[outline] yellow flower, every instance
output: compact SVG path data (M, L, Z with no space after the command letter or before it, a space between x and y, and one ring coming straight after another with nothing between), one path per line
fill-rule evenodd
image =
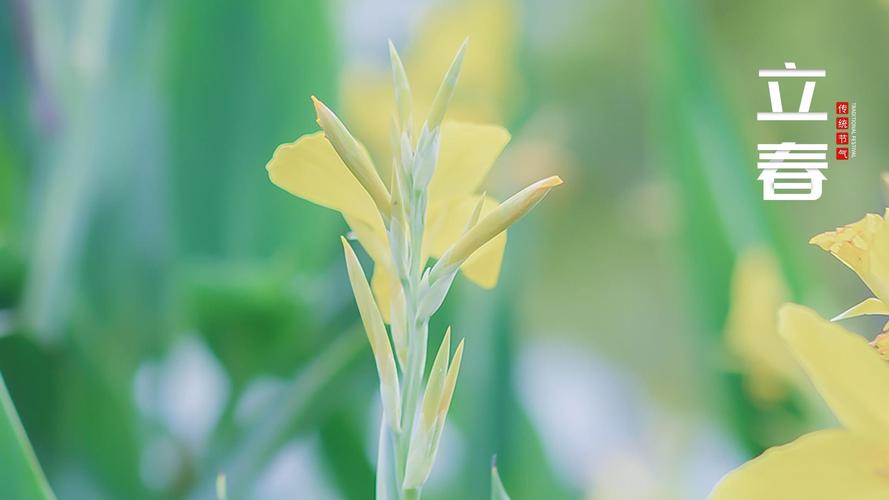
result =
M353 172L362 170L347 167L323 132L317 132L300 137L295 142L279 145L266 168L273 183L295 195L317 204L340 212L375 264L372 286L383 315L388 321L393 295L397 288L385 223L375 202ZM425 257L440 257L463 233L464 229L481 197L485 196L481 218L498 208L497 199L477 193L494 162L510 139L509 133L500 126L451 122L445 121L442 126L439 157L434 174L430 182L422 252ZM461 269L467 278L485 288L496 286L507 235L503 232L486 243L467 260ZM363 164L365 159L370 162L369 155L357 154ZM358 143L357 148L364 152L364 147Z
M889 322L883 328L883 330L880 334L876 336L874 340L871 344L883 358L889 360Z
M711 494L711 500L792 500L847 499L864 500L889 499L889 376L889 367L865 339L819 317L813 310L788 303L779 312L779 330L818 391L843 427L810 433L787 445L772 448L724 477Z
M810 242L831 253L855 272L876 296L865 300L837 316L834 320L842 319L864 315L889 315L889 225L885 217L875 214L867 214L863 219L832 231L817 235Z
M737 262L732 280L731 305L726 326L726 339L730 350L738 359L745 374L746 388L755 399L764 403L770 403L783 398L791 385L802 385L803 379L799 368L778 332L777 309L790 297L773 254L767 248L756 248L747 251L741 255Z

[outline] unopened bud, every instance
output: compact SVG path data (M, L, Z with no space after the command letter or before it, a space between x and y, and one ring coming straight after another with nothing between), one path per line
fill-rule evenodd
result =
M433 130L439 126L442 122L455 88L468 42L468 37L460 47L439 88L433 101L427 120L427 125L429 130Z
M532 184L514 195L500 205L479 221L464 234L445 252L434 266L430 276L430 281L434 282L448 270L459 266L477 250L526 214L554 187L563 183L559 176L553 176Z
M317 122L323 130L326 137L344 163L371 197L384 218L388 218L391 210L391 205L389 193L374 166L367 152L351 134L335 114L313 95L312 100L316 110Z

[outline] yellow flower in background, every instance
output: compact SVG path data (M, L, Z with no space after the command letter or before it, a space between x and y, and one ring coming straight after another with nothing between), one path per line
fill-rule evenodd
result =
M767 248L755 248L745 252L739 257L733 274L729 313L726 325L726 339L731 352L741 364L747 389L753 398L762 403L772 403L785 397L789 388L793 385L802 386L803 381L799 367L779 335L777 313L779 307L789 299L789 294L774 256Z
M387 320L397 284L384 222L377 207L386 201L375 202L353 172L347 167L322 131L300 137L297 141L279 146L267 166L272 182L290 193L322 206L340 211L357 238L376 264L372 284L380 308ZM484 196L480 216L484 217L498 207L498 200L477 192L494 162L510 139L509 133L500 126L450 122L442 124L440 152L436 168L429 185L428 207L422 245L424 256L439 258L462 234L475 208ZM465 276L482 287L490 288L496 285L506 240L506 232L502 232L489 241L470 257L461 268ZM375 175L378 171L359 142L361 164L368 162ZM316 104L320 120L330 112L319 100ZM385 119L381 117L380 127L385 125Z
M873 500L889 498L889 381L889 367L865 339L819 317L813 310L789 303L779 312L779 331L820 394L843 427L809 433L789 444L769 449L757 458L743 465L723 478L711 494L710 500L834 500L838 499Z
M504 123L505 110L514 93L513 89L520 80L515 62L518 36L518 19L512 2L507 0L464 0L435 7L421 21L405 59L412 85L414 117L423 117L428 113L441 77L447 68L442 63L450 59L453 49L469 36L473 47L463 62L460 78L460 92L450 101L447 114L452 120L476 123ZM391 141L387 119L395 105L391 89L391 78L388 67L347 67L341 81L341 95L344 112L356 134L364 140L370 150L381 158L389 158L391 154ZM390 165L382 163L383 172L387 172ZM423 122L414 120L415 128ZM419 137L416 128L412 137Z
M831 253L855 272L876 296L866 299L834 318L836 320L865 315L889 315L889 224L884 216L868 213L863 219L832 231L820 234L812 238L810 242Z

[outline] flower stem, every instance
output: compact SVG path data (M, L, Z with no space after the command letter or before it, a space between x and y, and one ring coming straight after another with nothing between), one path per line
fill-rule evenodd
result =
M399 276L405 299L404 331L407 339L408 351L406 366L401 367L404 380L401 397L402 407L402 419L400 432L394 434L394 452L391 457L393 463L387 464L397 473L399 500L418 500L420 496L420 489L404 489L403 484L407 461L417 410L422 393L425 370L428 335L428 318L420 318L418 313L419 301L418 293L423 265L422 248L426 202L426 194L422 191L414 191L407 201L406 210L410 242L406 252L400 255L405 262L394 262L395 269L406 270L405 275Z

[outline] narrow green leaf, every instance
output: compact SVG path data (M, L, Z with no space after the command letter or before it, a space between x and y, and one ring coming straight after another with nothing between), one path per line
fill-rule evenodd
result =
M439 126L442 122L451 98L454 92L464 56L466 47L468 43L468 37L461 45L437 92L427 119L427 126L429 130L433 130Z
M261 417L259 421L244 432L230 448L207 456L206 461L201 467L203 478L186 497L195 500L212 498L215 492L217 471L225 471L228 497L237 499L245 498L250 487L268 463L293 435L295 430L305 430L311 412L318 407L324 395L332 391L336 392L351 375L351 368L362 349L363 343L355 331L350 330L335 340L295 374L280 392L280 396Z
M491 500L511 500L508 494L506 491L498 472L496 464L496 456L491 469Z
M0 434L0 498L5 498L21 500L56 499L41 469L18 416L1 375L0 376Z
M385 325L362 267L350 245L345 238L341 238L346 258L347 270L362 321L375 358L380 382L384 410L389 424L394 431L400 431L400 391L395 362Z

